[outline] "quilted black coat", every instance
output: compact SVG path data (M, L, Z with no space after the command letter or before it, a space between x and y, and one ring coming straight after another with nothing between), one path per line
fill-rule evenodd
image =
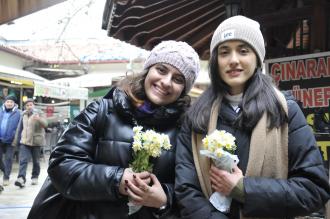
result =
M184 122L182 129L178 137L176 164L176 185L175 189L178 202L181 209L182 218L191 219L228 219L239 219L239 208L246 217L254 217L261 218L265 217L280 218L292 218L298 215L305 215L322 208L330 196L330 191L328 179L319 149L317 148L315 139L306 120L297 103L287 96L289 127L288 144L289 167L288 174L288 180L257 177L244 177L245 203L241 204L234 200L231 205L231 210L229 214L224 214L216 210L208 200L204 196L201 190L192 157L191 142L191 130L189 121ZM223 103L220 109L217 126L217 130L225 130L236 137L237 148L236 153L240 160L238 166L245 174L249 156L249 149L251 133L250 131L233 128L232 124L238 116L228 103Z
M167 107L161 107L153 114L148 116L135 114L130 102L124 92L117 89L112 89L105 99L92 103L75 118L61 137L50 157L50 161L48 170L49 176L37 197L28 218L59 218L100 219L138 218L143 219L156 218L158 209L143 207L140 211L128 217L127 197L119 194L119 184L125 168L127 168L132 158L133 127L138 124L147 129L153 129L158 132L169 135L172 146L171 150L164 150L159 158L153 159L153 172L161 183L168 198L168 203L173 210L164 214L161 218L172 218L175 211L175 206L173 206L176 136L178 129L177 122L182 113L176 109ZM108 101L109 107L105 110L100 109L101 101ZM51 205L60 205L59 209L54 211Z

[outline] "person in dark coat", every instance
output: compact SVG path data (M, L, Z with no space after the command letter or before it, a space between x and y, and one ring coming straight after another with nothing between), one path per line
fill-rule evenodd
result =
M34 202L28 218L61 218L110 219L129 218L133 219L172 218L177 214L174 197L174 191L176 136L179 129L180 120L185 110L191 103L188 94L200 70L199 58L194 49L185 42L165 41L157 45L151 52L144 64L144 69L141 74L125 78L116 86L101 100L92 103L75 118L63 134L51 154L48 169L49 178L42 187ZM137 125L142 126L144 130L152 130L169 136L172 146L170 150L162 150L160 157L149 160L153 165L153 172L132 172L129 166L133 159L132 155L133 129ZM128 214L128 200L143 206L140 210L133 214ZM107 109L102 109L105 103L109 103Z
M329 198L330 190L328 180L320 153L313 134L304 116L297 103L289 96L283 95L273 84L270 77L262 72L262 65L265 55L264 40L258 22L243 16L234 16L222 22L215 31L212 39L210 48L211 54L209 66L211 85L193 105L188 111L178 138L176 156L176 171L175 192L182 218L197 219L221 218L240 219L249 217L256 218L291 218L302 215L308 215L322 208ZM232 134L236 139L237 148L235 152L239 159L239 163L229 172L215 167L209 159L199 153L202 144L201 139L215 130L224 130ZM213 191L232 198L229 211L217 210L220 202L209 199Z
M13 159L15 148L12 143L14 139L16 130L21 117L21 112L18 108L18 105L14 102L16 102L16 97L11 95L6 96L4 103L0 109L0 169L4 172L3 179L3 186L9 186L9 180L12 168ZM3 163L3 154L5 158Z

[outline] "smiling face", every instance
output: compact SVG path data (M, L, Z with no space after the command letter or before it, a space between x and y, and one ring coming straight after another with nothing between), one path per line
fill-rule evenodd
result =
M174 67L168 64L162 63L158 63L149 68L144 84L146 95L150 101L156 105L163 106L175 102L179 98L183 91L185 86L185 79L183 74Z
M242 41L234 40L232 41L227 41L219 45L217 50L218 52L218 69L220 76L225 83L230 86L230 93L233 95L238 94L243 92L246 82L251 78L254 73L257 66L257 57L253 49L249 45Z
M6 100L4 104L5 104L6 109L11 109L15 106L15 102L12 100Z

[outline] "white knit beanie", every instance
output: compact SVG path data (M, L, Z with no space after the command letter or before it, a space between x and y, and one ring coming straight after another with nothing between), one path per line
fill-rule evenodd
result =
M229 18L225 20L218 26L213 35L211 42L210 49L211 54L213 49L222 43L229 40L240 40L245 42L249 44L255 51L258 57L261 67L264 60L265 54L265 50L264 39L262 34L260 30L260 24L256 21L246 17L240 15L234 16Z
M200 69L200 62L199 57L195 50L191 46L184 42L178 41L163 41L154 47L151 51L149 56L146 60L144 64L144 70L148 70L152 65L159 63L164 63L169 64L176 68L184 75L185 79L185 93L187 94L191 89L195 81L198 76Z

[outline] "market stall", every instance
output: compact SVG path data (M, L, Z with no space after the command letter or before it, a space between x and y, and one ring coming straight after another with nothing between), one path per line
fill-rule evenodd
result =
M7 66L0 65L0 105L2 104L2 100L8 95L13 95L17 98L17 102L20 108L24 107L23 106L23 99L28 97L32 97L33 95L34 82L43 82L47 84L48 80L35 74L31 72Z
M85 102L88 98L88 89L86 88L70 87L66 86L62 86L50 83L36 82L34 82L34 96L36 97L40 96L41 97L46 97L64 101L69 101L70 109L70 114L69 118L73 118L75 116L84 108L85 108ZM55 100L51 102L51 103L55 103Z

